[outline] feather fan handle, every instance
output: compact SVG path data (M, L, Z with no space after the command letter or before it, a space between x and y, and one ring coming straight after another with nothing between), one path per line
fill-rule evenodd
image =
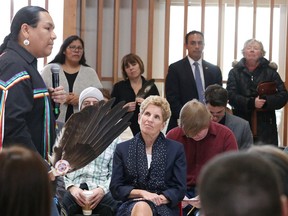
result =
M145 98L150 90L153 86L154 84L155 86L155 79L151 79L146 82L144 84L140 90L138 92L136 96L136 97Z
M52 159L52 163L55 167L57 161L68 161L70 166L68 172L72 172L85 166L99 156L112 142L118 136L130 125L129 121L133 113L127 113L127 108L123 107L126 102L121 102L112 107L116 98L113 98L107 102L101 101L94 106L88 106L79 112L72 115L65 124L58 139L53 149ZM67 168L66 164L61 163L62 168Z

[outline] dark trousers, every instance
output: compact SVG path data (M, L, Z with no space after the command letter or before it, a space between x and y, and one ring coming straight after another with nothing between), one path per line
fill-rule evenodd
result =
M101 201L99 203L93 211L92 213L94 214L98 214L101 216L114 216L116 213L117 209L119 205L119 202L114 200L110 192L106 194L105 194ZM82 214L82 207L78 205L75 199L68 190L64 195L63 199L62 204L68 215L68 216L72 216L76 214ZM87 188L83 187L82 183L80 187L82 189L87 189L88 191L88 186Z

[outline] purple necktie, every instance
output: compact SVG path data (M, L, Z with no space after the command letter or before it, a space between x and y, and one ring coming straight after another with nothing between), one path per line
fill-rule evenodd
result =
M194 62L193 64L195 67L195 79L198 93L199 101L200 102L204 104L205 104L204 97L204 90L201 79L199 67L198 65L200 64L198 62Z

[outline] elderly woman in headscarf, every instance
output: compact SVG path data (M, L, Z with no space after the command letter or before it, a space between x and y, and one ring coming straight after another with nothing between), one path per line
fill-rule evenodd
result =
M166 99L159 96L148 96L141 104L138 122L140 126L140 132L132 139L117 145L114 155L112 176L110 186L110 190L114 198L123 201L123 203L118 210L117 215L125 216L130 215L142 215L151 216L153 215L170 216L179 214L179 209L177 205L183 198L186 190L186 162L183 145L177 142L166 138L161 131L165 126L166 122L171 114L169 104Z
M287 91L283 82L280 76L277 72L277 66L264 58L265 53L263 45L259 40L251 39L245 42L242 52L244 57L231 69L228 76L227 87L229 100L229 104L232 106L233 112L236 115L243 118L249 122L253 133L255 144L259 143L270 144L278 146L278 136L275 112L275 110L283 107L287 102ZM272 86L267 88L265 86Z

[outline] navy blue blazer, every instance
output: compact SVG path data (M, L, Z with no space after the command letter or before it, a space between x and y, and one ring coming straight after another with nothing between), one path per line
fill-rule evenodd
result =
M167 130L167 132L174 127L178 126L177 121L181 109L185 103L193 99L199 99L196 84L191 66L189 62L188 57L186 57L170 65L168 71L165 82L165 91L166 97L169 103L172 113ZM202 59L202 64L204 76L205 84L204 88L206 88L212 84L217 84L222 85L222 75L221 71L219 67L212 64L203 60Z
M162 192L163 195L171 201L168 205L172 210L178 211L178 204L184 197L186 190L186 160L185 155L184 148L182 144L176 141L169 139L165 139L167 147L167 158L165 170L165 183L168 189ZM128 200L128 197L132 189L142 189L140 188L135 188L131 183L134 177L130 176L127 172L128 160L129 160L128 153L128 147L132 144L130 140L124 142L117 145L115 151L113 159L113 167L111 180L110 185L110 189L111 193L115 199L119 200L124 201Z

